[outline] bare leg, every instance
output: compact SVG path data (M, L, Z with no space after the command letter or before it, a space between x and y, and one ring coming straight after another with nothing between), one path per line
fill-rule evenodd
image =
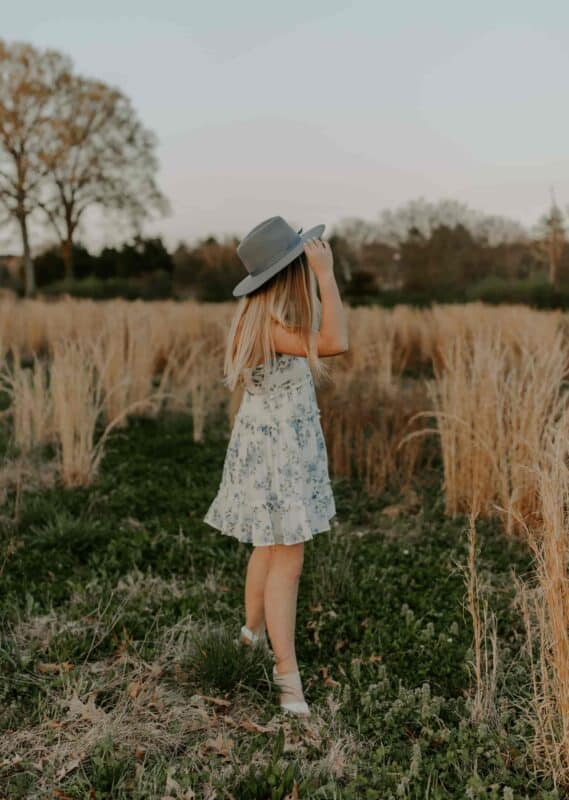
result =
M295 648L295 630L298 587L303 565L304 553L304 542L292 545L272 545L267 548L271 551L268 573L265 584L264 604L267 629L274 654L278 673L282 674L298 670Z
M245 600L246 626L255 634L261 633L265 627L264 596L265 586L270 560L270 546L254 546L250 555L247 568L245 586Z

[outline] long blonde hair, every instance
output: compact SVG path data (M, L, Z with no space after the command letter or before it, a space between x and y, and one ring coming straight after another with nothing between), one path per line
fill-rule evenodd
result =
M311 332L318 330L321 316L321 305L317 292L316 278L307 261L306 254L303 252L280 272L252 293L240 298L230 326L224 360L224 384L233 391L239 382L249 386L251 372L257 365L271 363L276 356L271 335L271 326L274 320L293 332L300 333L309 365L316 382L328 374L328 370L319 357ZM264 370L264 379L268 378L268 370Z

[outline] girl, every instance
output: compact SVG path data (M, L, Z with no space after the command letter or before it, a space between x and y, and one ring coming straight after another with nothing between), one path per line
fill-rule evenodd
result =
M240 635L241 642L247 646L269 636L275 660L272 676L280 690L280 707L295 714L308 717L310 711L304 697L295 651L295 627L298 585L303 565L304 543L318 533L328 531L336 510L329 476L327 455L313 379L328 373L320 358L348 351L347 323L333 270L333 258L329 243L320 238L325 226L319 225L300 236L280 217L272 217L256 226L240 243L237 252L250 274L235 287L232 294L240 299L230 327L224 363L225 384L232 390L241 382L245 389L228 444L220 487L203 520L221 532L253 545L247 568L244 594L246 619Z

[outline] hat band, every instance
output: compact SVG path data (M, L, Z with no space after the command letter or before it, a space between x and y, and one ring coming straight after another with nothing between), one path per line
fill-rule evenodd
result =
M276 256L267 264L261 266L250 272L251 276L255 277L263 273L269 269L291 250L297 245L288 244L287 247ZM299 239L300 242L300 236Z

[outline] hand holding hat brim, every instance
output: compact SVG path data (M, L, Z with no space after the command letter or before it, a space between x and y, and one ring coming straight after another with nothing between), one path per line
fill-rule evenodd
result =
M325 224L320 224L311 228L304 233L300 235L300 241L282 256L273 264L261 273L257 275L248 275L241 281L237 284L233 290L233 297L240 297L248 294L254 291L273 277L304 251L304 245L307 240L320 238L325 230Z

